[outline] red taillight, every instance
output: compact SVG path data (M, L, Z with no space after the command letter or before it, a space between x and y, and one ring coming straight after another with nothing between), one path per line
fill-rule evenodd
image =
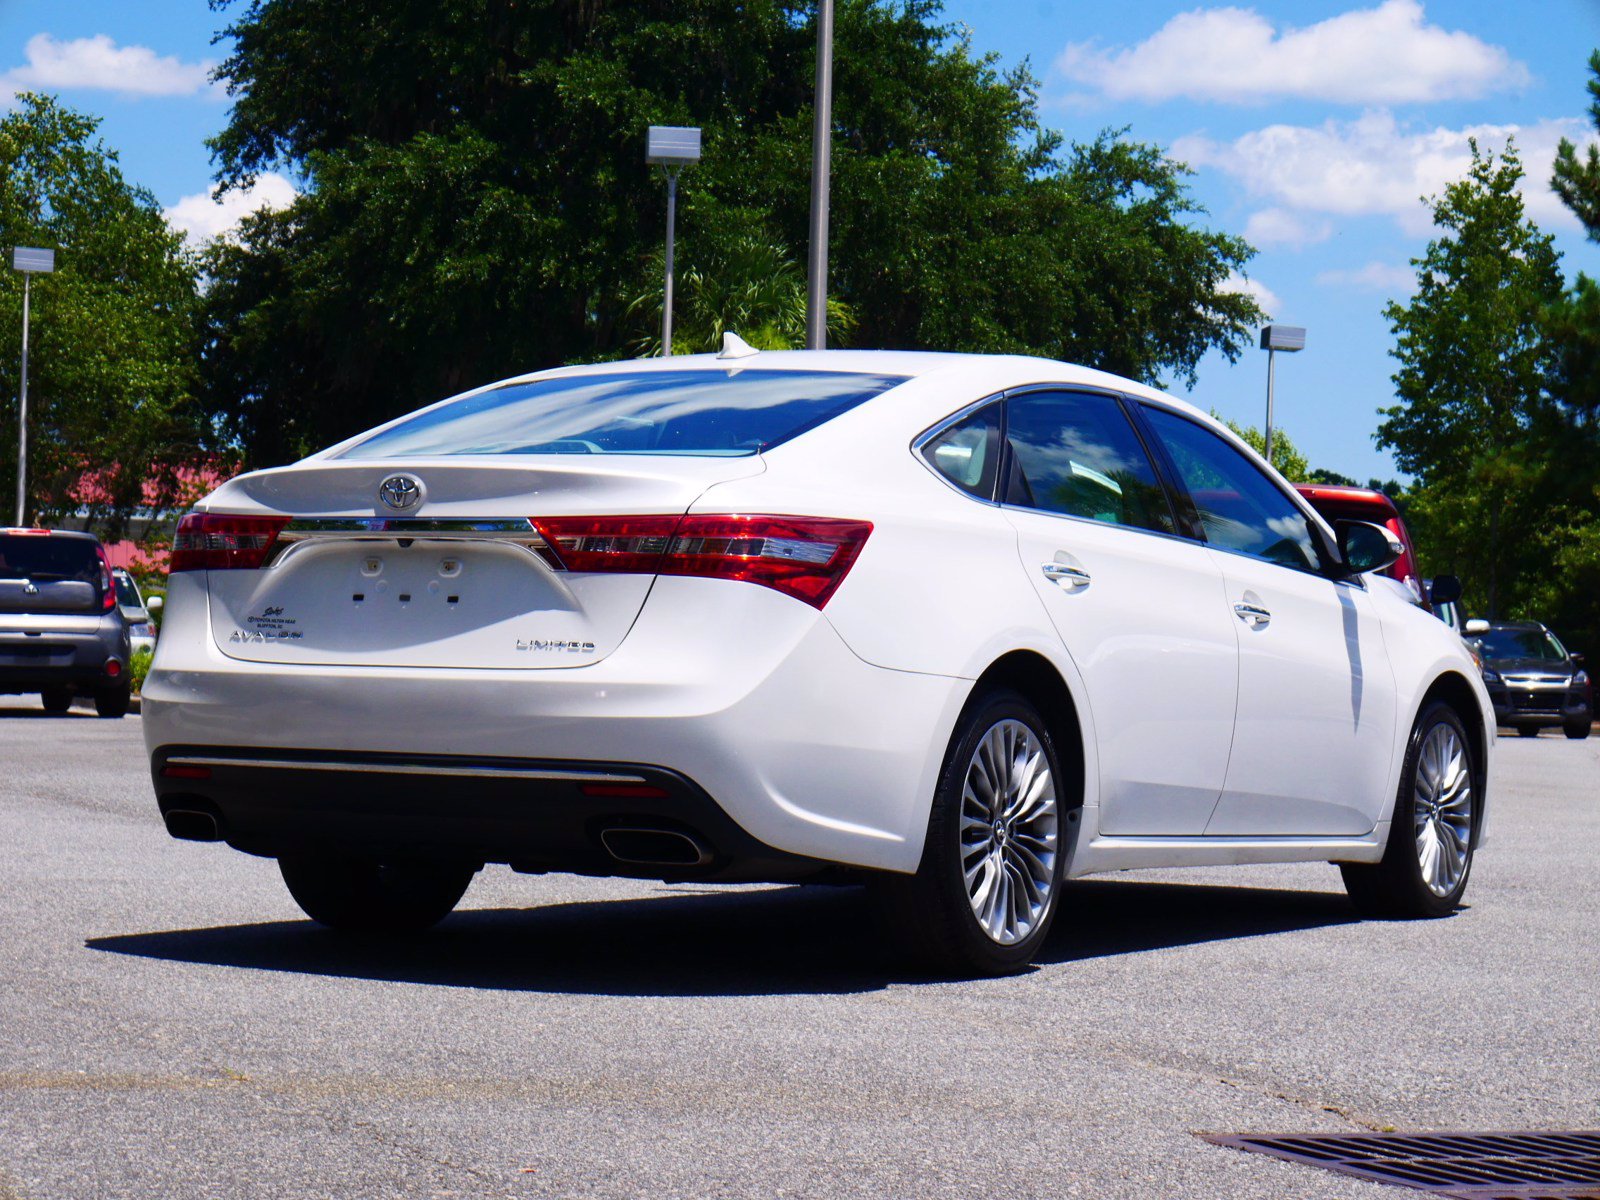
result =
M175 537L168 572L226 569L256 569L262 566L280 531L290 518L200 513L191 513L180 521Z
M679 518L663 516L536 519L532 521L563 566L570 571L644 573L728 579L765 585L820 609L827 603L847 575L873 527L869 522L824 518L763 515L691 515Z
M657 573L661 559L667 549L680 518L672 516L630 516L622 517L537 519L532 522L566 570L582 572Z
M103 594L102 603L102 610L107 612L111 611L117 607L117 602L115 582L108 556L103 545L97 545L96 550L101 565Z

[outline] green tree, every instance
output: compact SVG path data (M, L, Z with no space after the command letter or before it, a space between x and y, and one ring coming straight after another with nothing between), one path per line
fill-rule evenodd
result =
M644 336L664 220L664 187L642 158L647 124L703 126L705 158L682 177L679 229L685 264L706 263L695 305L737 305L753 279L739 273L729 234L746 229L788 261L807 246L814 35L812 0L525 0L450 0L403 6L368 0L212 0L231 13L232 52L219 69L235 107L213 146L221 182L237 186L267 168L297 171L308 188L289 210L256 218L208 258L206 368L209 409L255 462L279 461L467 385L558 363L621 356ZM1208 348L1236 356L1263 314L1225 282L1253 253L1243 240L1205 229L1180 165L1118 133L1073 146L1040 125L1034 79L1024 70L1004 72L944 22L938 0L840 0L837 17L830 293L854 320L851 345L1045 353L1151 380L1189 377ZM792 342L792 288L751 311L774 338ZM686 329L713 328L719 317L700 312Z
M1438 235L1412 264L1418 271L1418 287L1408 305L1391 302L1384 311L1396 337L1394 382L1399 403L1385 410L1376 440L1394 451L1397 464L1418 480L1412 511L1433 570L1456 568L1472 597L1492 618L1520 599L1519 582L1534 567L1533 552L1546 517L1544 457L1540 440L1555 414L1548 388L1555 363L1543 326L1547 309L1561 296L1562 280L1552 239L1526 219L1518 189L1523 170L1513 145L1497 158L1474 144L1468 176L1449 185L1431 206Z
M1276 427L1273 432L1273 447L1272 464L1284 478L1292 482L1308 481L1313 473L1307 459L1285 431ZM1244 426L1230 419L1224 418L1213 409L1211 416L1224 422L1228 428L1259 454L1265 455L1265 440L1263 432L1255 426Z
M720 350L723 332L733 332L758 350L800 349L806 344L807 281L803 268L780 246L765 238L758 229L737 228L718 237L703 233L689 255L675 263L674 349L678 354ZM629 352L644 356L660 355L664 292L661 282L665 253L652 256L650 283L629 303L626 312L637 332L628 346ZM841 300L830 298L828 308L829 344L847 344L856 324L853 312Z
M98 121L63 107L52 98L25 93L0 121L0 232L6 245L33 245L56 250L56 271L33 279L29 398L29 516L51 522L85 506L102 534L117 535L150 481L158 494L177 485L175 469L196 453L200 414L194 403L195 287L193 268L150 193L125 182L114 154L95 138ZM0 273L0 329L6 331L7 351L0 354L0 395L17 396L23 279L9 268ZM0 470L8 518L16 467L17 409L9 402L0 413Z

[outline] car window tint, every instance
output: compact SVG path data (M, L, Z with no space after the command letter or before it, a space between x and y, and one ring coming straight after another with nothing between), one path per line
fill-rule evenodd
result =
M993 498L999 446L1000 404L996 401L942 431L923 445L922 454L938 473L964 491L984 500Z
M1194 502L1207 540L1213 544L1297 569L1320 572L1323 560L1307 517L1265 474L1223 439L1201 425L1160 408L1145 406L1146 418L1175 465L1181 482Z
M1004 495L1006 503L1077 517L1169 533L1176 532L1171 511L1154 470L1127 416L1113 397L1098 394L1063 392L1030 392L1007 400L1007 443L1011 454Z
M906 377L882 374L736 367L728 369L661 369L568 374L499 386L422 411L343 450L339 457L356 459L435 455L579 455L606 454L734 456L755 454L785 442L904 382Z

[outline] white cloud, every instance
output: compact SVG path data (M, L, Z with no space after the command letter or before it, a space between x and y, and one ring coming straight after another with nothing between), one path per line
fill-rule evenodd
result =
M1271 289L1258 281L1246 277L1236 272L1231 272L1219 290L1240 293L1253 297L1261 308L1269 317L1274 315L1282 308L1282 301Z
M1359 290L1380 292L1395 296L1409 296L1416 288L1416 274L1410 267L1372 261L1359 268L1326 270L1316 275L1316 283L1320 286L1347 287Z
M0 95L26 90L98 89L145 96L181 96L205 93L210 87L211 62L186 63L173 56L158 56L155 51L143 46L119 46L105 34L63 41L41 32L30 39L25 46L26 64L0 74Z
M1465 176L1471 164L1469 139L1477 138L1481 149L1500 152L1513 136L1526 173L1522 191L1528 215L1543 228L1577 229L1577 223L1548 186L1549 169L1561 136L1582 144L1592 140L1582 119L1546 120L1533 125L1478 125L1459 129L1402 127L1389 112L1373 111L1351 121L1328 120L1319 126L1273 125L1225 143L1197 136L1179 139L1172 147L1173 156L1196 167L1215 167L1238 179L1250 194L1297 215L1382 216L1392 217L1408 234L1423 235L1433 228L1431 214L1420 198L1439 195L1447 184Z
M184 197L162 212L168 223L194 245L230 234L244 217L261 209L277 209L289 206L299 193L287 177L274 173L264 173L247 188L229 190L218 195L210 192L201 192Z
M1326 240L1333 232L1333 224L1325 219L1309 219L1304 215L1281 208L1273 207L1251 213L1243 233L1247 241L1260 246L1283 246L1298 248Z
M1479 97L1494 91L1524 86L1530 79L1528 69L1501 49L1464 32L1427 24L1421 0L1383 0L1376 8L1352 10L1306 27L1277 29L1254 9L1231 7L1198 9L1175 16L1147 40L1128 48L1106 49L1093 42L1070 44L1054 63L1058 75L1117 100L1161 101L1179 98L1239 104L1262 103L1272 99L1301 98L1364 105L1410 103Z

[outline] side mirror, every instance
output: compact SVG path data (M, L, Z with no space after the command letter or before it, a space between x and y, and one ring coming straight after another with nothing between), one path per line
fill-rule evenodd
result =
M1458 577L1451 575L1440 575L1433 578L1429 590L1431 604L1445 604L1457 601L1462 597L1462 584Z
M156 595L147 598L145 606L149 611L156 611L161 609L164 605L164 601L162 596Z
M1405 551L1405 546L1392 532L1383 526L1364 521L1339 520L1335 525L1342 562L1350 574L1363 574L1383 569L1398 560Z
M1569 653L1569 658L1575 665L1582 666L1586 662L1585 654L1581 652Z

